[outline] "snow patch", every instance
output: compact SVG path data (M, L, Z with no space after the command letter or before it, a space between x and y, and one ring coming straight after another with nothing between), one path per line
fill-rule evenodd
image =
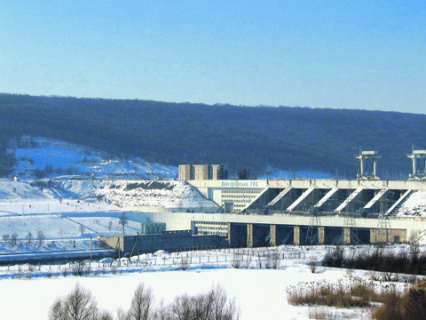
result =
M410 195L410 197L405 201L397 212L396 216L411 216L426 217L426 192L422 191L417 191Z

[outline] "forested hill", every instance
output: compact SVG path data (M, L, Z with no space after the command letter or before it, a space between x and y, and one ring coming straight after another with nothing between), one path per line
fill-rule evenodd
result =
M4 157L4 150L9 139L18 135L27 135L47 137L85 145L114 153L120 156L139 156L149 161L175 165L183 163L223 163L232 173L235 168L246 167L254 174L261 173L268 167L290 170L323 171L353 179L358 171L358 163L354 156L361 146L363 150L378 150L382 156L378 166L379 176L391 178L407 177L412 164L406 156L414 145L417 149L426 149L426 115L371 111L319 109L292 107L247 107L224 105L207 105L184 103L170 103L136 100L81 99L66 97L36 97L25 95L0 94L0 149L0 169L4 169L13 161Z

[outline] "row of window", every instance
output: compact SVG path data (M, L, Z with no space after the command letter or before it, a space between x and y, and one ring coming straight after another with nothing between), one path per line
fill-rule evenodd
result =
M195 227L197 228L198 234L207 234L214 235L212 234L221 235L227 235L228 231L227 223L219 222L195 222Z
M244 190L238 189L240 190L222 190L222 194L237 194L235 193L239 194L244 193L254 194L257 194L261 191L255 190L249 190L251 189Z
M234 196L222 196L223 199L242 199L240 198L247 199L253 199L256 197L252 196L238 195Z

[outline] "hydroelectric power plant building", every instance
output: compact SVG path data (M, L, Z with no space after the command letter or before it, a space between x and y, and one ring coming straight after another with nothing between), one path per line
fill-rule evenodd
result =
M411 197L417 193L426 193L426 150L415 150L408 156L413 162L413 171L407 180L382 180L376 175L377 162L380 157L376 151L362 151L357 157L360 162L360 172L355 180L325 179L298 179L230 180L226 179L226 172L221 165L180 165L179 170L179 179L195 187L208 199L215 202L220 208L217 213L189 212L157 212L149 214L149 218L152 223L165 223L169 232L181 230L191 230L190 234L194 237L201 236L216 236L219 240L209 239L211 245L239 247L274 246L284 244L302 245L307 244L336 244L399 243L409 241L419 234L426 232L426 220L425 216L395 216L400 207ZM194 239L185 234L185 245L189 246L201 243L199 239ZM426 203L419 206L426 212ZM367 172L367 168L372 168L371 172ZM176 237L181 234L172 234Z
M206 197L220 206L220 212L213 214L194 214L176 213L157 218L159 222L168 220L173 226L180 221L180 227L191 227L194 234L215 234L225 236L231 246L249 246L278 245L283 243L294 244L329 243L353 243L406 242L412 236L426 230L426 219L421 217L396 217L395 213L408 198L417 192L426 192L426 150L413 150L412 154L407 156L413 161L413 171L407 180L381 180L377 175L377 161L382 157L375 151L362 151L357 157L360 162L360 172L355 180L325 179L278 179L256 180L231 180L221 179L224 170L222 165L183 165L179 167L179 179L185 181L195 187ZM368 167L372 168L371 172L366 172Z

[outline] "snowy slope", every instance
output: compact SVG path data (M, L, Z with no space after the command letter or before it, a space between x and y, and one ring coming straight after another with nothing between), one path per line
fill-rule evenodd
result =
M59 202L53 200L58 198L68 199L99 200L120 207L155 207L166 208L184 211L194 209L207 212L215 212L219 209L217 204L207 199L195 188L190 185L180 181L125 180L53 179L44 179L46 180L24 182L5 180L0 181L0 215L12 211L16 213L47 213L69 211L74 208L65 205L70 201ZM33 203L25 207L11 210L14 206L12 200L21 200L23 199L31 199ZM35 211L35 206L42 200L47 201L41 211ZM1 210L7 204L7 209Z
M0 180L0 199L47 199L48 197L47 195L37 188L34 187L27 183L17 182L12 181L8 180Z
M49 170L49 176L72 175L76 174L85 176L108 177L135 178L143 178L147 179L162 178L172 179L177 177L177 167L153 163L149 163L142 159L136 158L130 160L116 159L112 156L105 153L93 150L87 147L71 144L56 140L39 137L32 138L25 136L10 142L9 153L14 153L18 161L13 174L14 176L33 178L37 175L37 171Z
M161 181L139 180L52 180L53 187L58 189L74 198L83 199L99 199L112 204L123 207L155 207L181 209L187 210L189 208L201 208L207 212L215 212L218 208L217 204L207 199L199 193L199 191L190 185L180 181Z
M417 191L410 195L410 197L406 200L398 211L396 216L415 216L426 217L426 192Z

